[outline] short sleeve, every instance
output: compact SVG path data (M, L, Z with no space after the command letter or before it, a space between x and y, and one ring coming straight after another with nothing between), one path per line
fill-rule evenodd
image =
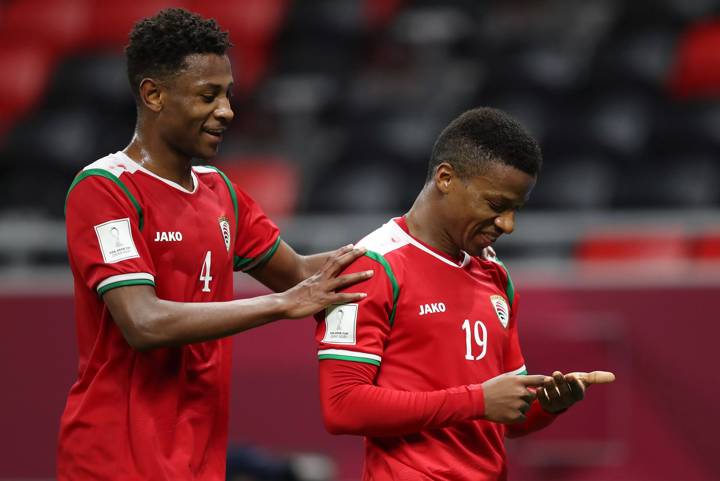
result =
M129 192L115 176L89 175L71 185L66 202L66 223L69 260L75 273L87 288L97 291L101 295L113 288L131 285L155 285L155 271L149 251L140 230L142 210Z
M377 366L381 364L385 343L390 333L395 297L391 279L392 273L387 271L390 267L367 255L357 260L343 272L344 274L374 269L374 275L369 279L344 290L350 292L365 292L368 296L356 303L330 306L316 316L317 321L316 336L319 360L335 359L372 364Z
M279 229L265 214L260 207L250 196L233 184L238 206L238 225L234 256L234 270L247 272L264 264L273 256L280 243Z

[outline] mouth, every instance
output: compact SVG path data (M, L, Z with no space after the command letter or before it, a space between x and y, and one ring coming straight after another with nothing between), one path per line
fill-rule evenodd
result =
M202 131L206 134L212 137L217 140L222 140L224 134L226 129L224 128L203 128Z
M483 232L482 231L479 235L479 236L482 240L482 244L486 247L496 242L499 237L499 234Z

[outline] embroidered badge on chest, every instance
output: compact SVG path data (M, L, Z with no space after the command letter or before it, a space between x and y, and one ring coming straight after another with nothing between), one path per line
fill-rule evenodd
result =
M490 297L490 301L494 308L498 318L504 328L507 328L509 320L509 309L507 304L505 300L502 296L494 295Z
M231 241L230 224L228 219L226 216L222 216L218 219L220 228L227 251L229 252L230 248Z

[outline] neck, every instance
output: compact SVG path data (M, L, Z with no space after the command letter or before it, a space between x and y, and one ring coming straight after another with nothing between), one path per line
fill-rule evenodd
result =
M171 148L156 135L148 135L138 126L130 143L123 151L127 155L133 160L145 168L157 175L178 184L189 191L194 188L191 173L191 158L181 154Z
M460 258L462 252L453 241L448 233L443 227L442 223L437 220L445 218L441 209L437 198L438 194L433 188L432 184L427 184L419 194L410 210L406 215L406 222L411 235L434 248L441 251L454 258Z

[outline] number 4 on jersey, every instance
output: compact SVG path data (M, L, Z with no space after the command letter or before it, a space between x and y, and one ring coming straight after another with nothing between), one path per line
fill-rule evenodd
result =
M204 283L202 290L202 292L210 292L211 290L209 286L210 281L213 279L211 275L211 251L207 251L201 270L200 277L200 281Z

